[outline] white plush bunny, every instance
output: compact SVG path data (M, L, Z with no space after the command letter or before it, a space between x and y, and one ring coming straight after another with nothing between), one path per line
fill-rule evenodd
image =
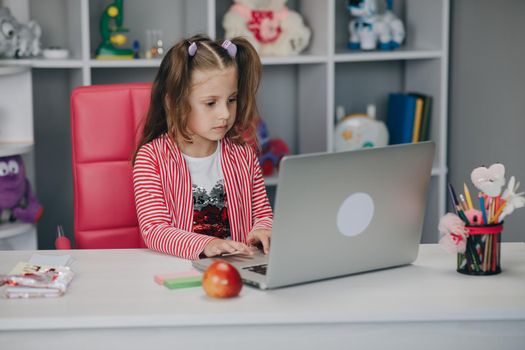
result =
M16 58L31 57L38 56L41 52L41 45L40 41L41 33L41 27L34 21L30 21L26 24L19 23L7 7L0 7L0 57Z
M286 0L235 0L235 2L223 18L223 26L225 30L225 38L230 39L237 36L242 36L249 40L261 56L285 56L298 54L308 46L311 35L310 29L304 25L302 17L297 12L290 10L285 6Z
M506 216L512 213L515 209L525 207L525 197L523 196L525 192L517 193L517 189L519 188L520 183L515 183L515 178L516 177L512 176L501 198L506 201L506 205L499 219L500 221Z

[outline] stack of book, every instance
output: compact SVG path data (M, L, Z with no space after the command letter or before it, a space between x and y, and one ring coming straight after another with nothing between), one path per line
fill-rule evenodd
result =
M387 122L387 126L389 133L389 144L414 143L429 140L429 136L432 107L432 97L421 93L390 93L388 99Z

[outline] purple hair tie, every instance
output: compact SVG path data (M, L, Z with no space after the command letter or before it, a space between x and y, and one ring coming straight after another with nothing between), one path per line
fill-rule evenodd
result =
M224 40L222 44L221 45L228 53L230 57L235 58L236 56L237 50L237 46L229 40Z
M189 56L193 57L194 56L195 56L197 50L197 46L195 42L190 42L190 44L188 48L188 52Z

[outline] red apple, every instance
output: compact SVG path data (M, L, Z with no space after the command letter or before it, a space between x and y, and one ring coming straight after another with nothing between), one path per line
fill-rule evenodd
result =
M228 298L237 296L242 288L243 284L239 273L235 267L223 260L217 260L212 263L205 271L203 276L202 283L203 288L209 297L220 298Z

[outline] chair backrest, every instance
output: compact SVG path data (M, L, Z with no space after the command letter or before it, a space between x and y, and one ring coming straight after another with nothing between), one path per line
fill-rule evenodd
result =
M71 99L72 153L74 197L74 231L76 248L84 249L111 248L137 248L145 246L139 231L133 192L131 159L140 135L139 131L149 106L151 84L141 83L132 84L98 85L77 88L72 92Z

